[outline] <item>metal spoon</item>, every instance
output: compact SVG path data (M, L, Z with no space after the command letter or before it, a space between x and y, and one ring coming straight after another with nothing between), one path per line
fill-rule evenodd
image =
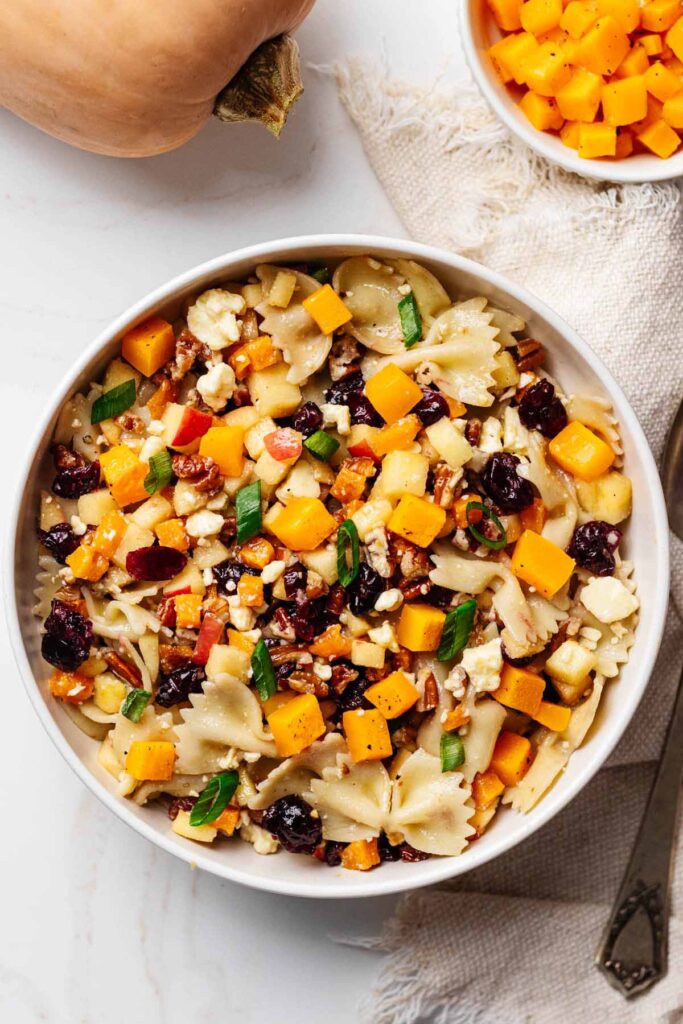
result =
M658 767L628 866L596 954L596 965L606 976L611 985L627 997L643 992L665 975L667 970L670 888L681 782L683 778L683 678L682 674ZM662 470L662 480L671 529L683 540L683 402L669 433Z

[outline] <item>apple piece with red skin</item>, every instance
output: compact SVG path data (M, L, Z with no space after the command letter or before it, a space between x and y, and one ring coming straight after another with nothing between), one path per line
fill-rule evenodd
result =
M192 660L196 665L205 665L208 660L211 649L220 639L224 628L222 621L207 611L203 618L195 649Z
M174 597L182 595L190 594L192 591L190 586L186 586L173 590L164 591L164 597Z
M210 428L213 424L213 416L191 407L180 405L176 403L169 403L164 411L162 418L164 430L161 436L165 445L187 453Z
M363 440L353 445L348 447L348 453L355 457L366 457L371 459L377 464L381 463L381 459L375 453L367 441Z

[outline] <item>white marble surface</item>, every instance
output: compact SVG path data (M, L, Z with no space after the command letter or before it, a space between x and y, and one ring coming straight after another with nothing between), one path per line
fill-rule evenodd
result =
M37 722L25 696L3 631L0 641L3 686L0 788L4 822L0 847L0 1019L9 1024L120 1024L120 1020L161 1024L280 1020L337 1024L355 1019L356 1004L371 988L378 955L333 943L331 936L347 932L376 934L395 903L393 898L337 903L300 901L253 892L191 870L151 846L103 809L62 761ZM116 161L67 148L0 110L0 221L3 271L0 280L3 368L0 380L5 472L18 474L34 414L76 355L107 321L149 290L181 270L234 247L283 235L336 230L404 234L376 181L330 81L308 71L305 94L279 144L256 126L230 128L214 123L181 151L145 161ZM320 65L352 53L383 53L396 74L428 82L445 63L447 79L460 73L454 0L344 0L321 0L299 35L305 59Z

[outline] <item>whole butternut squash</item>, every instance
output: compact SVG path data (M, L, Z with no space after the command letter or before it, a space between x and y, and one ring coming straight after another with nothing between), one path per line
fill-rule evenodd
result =
M283 34L295 28L308 13L315 0L84 0L16 0L0 4L0 104L35 126L68 143L98 153L129 157L149 156L174 149L196 135L214 111L225 120L261 119L277 134L285 120L287 109L301 92L296 44Z

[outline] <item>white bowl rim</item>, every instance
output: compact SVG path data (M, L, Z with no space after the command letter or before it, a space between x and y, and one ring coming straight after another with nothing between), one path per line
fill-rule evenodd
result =
M611 162L579 157L575 151L563 144L558 138L535 128L526 118L518 119L512 117L503 98L506 92L506 86L493 78L493 72L488 73L481 58L474 36L471 10L473 1L484 4L484 0L460 0L461 41L468 65L483 95L500 120L519 138L538 154L549 161L581 176L597 180L625 184L651 183L671 180L683 176L683 148L667 159L661 159L653 154L639 154L634 158L628 158Z
M583 789L611 753L629 723L645 691L656 658L666 618L669 574L668 524L659 475L645 435L622 390L597 355L568 324L532 293L480 264L459 255L424 244L387 236L363 234L312 234L262 242L215 257L184 272L148 293L101 331L62 379L41 417L30 444L10 513L6 535L4 577L6 617L14 655L30 700L41 723L64 759L97 798L127 825L165 851L215 875L262 891L313 898L345 899L393 894L441 882L479 867L507 851L542 827ZM525 826L517 835L491 838L489 850L477 843L462 857L436 857L421 863L421 877L384 875L380 870L355 879L353 889L340 886L332 889L315 881L295 882L279 880L275 869L273 876L257 877L231 865L229 856L217 863L204 857L199 845L187 843L187 851L130 812L125 799L110 792L74 752L49 712L29 664L23 642L14 582L16 539L22 504L23 480L58 409L73 389L73 382L102 348L148 311L203 276L224 278L235 263L277 260L279 251L313 248L400 254L413 259L449 264L453 270L477 275L543 317L601 378L604 388L619 403L619 418L627 424L651 492L655 510L653 534L668 541L656 544L657 562L655 569L658 578L668 584L657 592L652 629L642 656L641 676L625 696L618 723L612 715L612 736L601 748L598 757L573 773L571 783L561 798L549 799L550 793L524 820Z

